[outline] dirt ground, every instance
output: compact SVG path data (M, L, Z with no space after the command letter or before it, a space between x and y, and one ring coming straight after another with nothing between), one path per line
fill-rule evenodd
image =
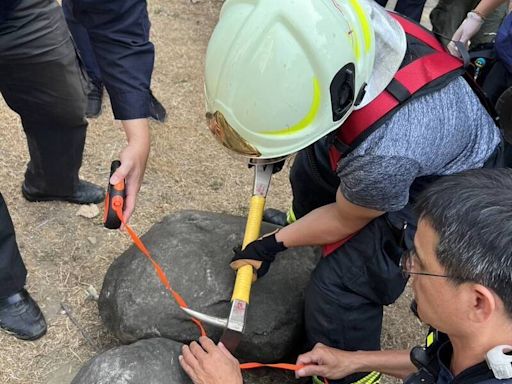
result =
M0 104L0 169L1 191L8 205L17 233L18 243L29 272L28 287L44 311L49 326L47 335L37 342L23 342L0 333L0 384L29 383L68 384L80 366L94 355L117 344L116 340L102 326L95 301L88 298L87 288L92 287L100 291L104 274L111 262L130 245L129 237L122 232L103 229L100 215L90 220L76 215L79 207L64 203L29 203L22 198L20 188L28 156L26 142L18 116L10 111L2 100ZM152 150L136 211L130 223L140 235L166 215L186 208L246 215L253 173L223 152L205 129L203 91L203 59L208 39L217 19L222 0L152 0L149 4L149 12L152 23L152 37L157 53L152 85L153 91L167 108L169 116L166 124L152 124ZM81 175L85 179L102 185L106 185L110 162L116 158L125 141L123 131L114 123L107 100L101 117L90 122ZM387 348L412 346L421 340L420 324L409 313L410 291L398 303L386 310L382 345ZM274 178L267 206L284 209L290 204L290 192L287 180L287 167ZM76 323L62 310L62 303L68 308ZM84 337L81 329L91 342Z

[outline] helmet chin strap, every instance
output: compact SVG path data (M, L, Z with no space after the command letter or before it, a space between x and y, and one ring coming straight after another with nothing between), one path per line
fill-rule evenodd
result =
M266 159L252 158L246 159L248 160L248 164L249 166L260 165L268 165L277 163L282 162L283 162L291 155L287 155L285 156L281 156L279 157Z

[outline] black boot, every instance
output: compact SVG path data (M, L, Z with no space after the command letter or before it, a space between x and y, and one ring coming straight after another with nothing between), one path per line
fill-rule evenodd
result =
M166 109L163 106L156 98L150 90L150 104L149 111L150 115L149 118L162 123L165 122L167 115Z
M43 336L47 330L46 322L42 313L38 305L31 297L25 289L5 298L0 299L0 327L6 332L22 340L35 340Z
M276 209L270 208L268 208L264 210L263 221L280 226L285 226L289 224L287 220L287 216L285 212Z
M92 183L82 180L80 180L75 190L71 195L65 196L51 195L36 189L24 182L22 186L22 194L29 202L46 201L65 201L77 204L89 204L93 203L96 204L102 202L105 197L105 192L103 188Z
M86 115L87 118L96 118L101 114L102 110L103 89L103 83L95 81L90 81L91 88L87 96L87 100Z

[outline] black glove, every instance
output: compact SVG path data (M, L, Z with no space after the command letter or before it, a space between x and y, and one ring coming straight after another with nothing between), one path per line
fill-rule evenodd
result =
M287 249L282 242L278 242L276 239L276 233L263 237L248 244L246 248L243 251L240 246L234 248L233 251L235 255L232 259L230 264L233 269L237 269L243 265L250 264L257 270L257 278L261 277L268 272L271 262L274 261L276 254Z

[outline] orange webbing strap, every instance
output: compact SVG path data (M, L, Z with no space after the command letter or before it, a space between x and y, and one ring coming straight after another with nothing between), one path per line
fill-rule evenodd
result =
M155 270L157 275L162 283L165 287L171 294L180 307L188 308L188 305L178 292L172 289L167 277L159 264L154 260L145 246L137 235L125 221L122 214L121 207L114 207L115 212L125 227L132 240L135 245L148 259L151 263ZM196 324L199 329L201 336L206 336L205 330L201 322L194 318L190 319Z
M264 367L277 368L285 370L296 371L304 367L303 365L290 364L286 363L268 364L258 363L253 362L249 363L244 363L240 364L240 369L245 370Z
M155 270L158 277L167 290L171 293L173 297L180 307L188 308L188 306L180 294L174 290L172 288L167 277L159 264L153 259L148 250L137 235L125 221L122 214L121 207L114 207L115 212L125 227L135 246L148 258ZM240 369L244 370L265 367L296 371L302 368L302 365L284 363L270 364L266 364L251 362L253 363L246 363L240 364ZM201 322L194 318L190 319L196 324L200 331L201 336L206 336L206 332ZM324 378L324 383L328 383Z
M252 362L248 363L244 363L240 364L240 369L242 370L246 370L265 367L280 369L286 370L295 371L299 370L305 366L303 365L285 363L267 364ZM329 384L328 380L325 378L323 378L323 383L325 384Z

